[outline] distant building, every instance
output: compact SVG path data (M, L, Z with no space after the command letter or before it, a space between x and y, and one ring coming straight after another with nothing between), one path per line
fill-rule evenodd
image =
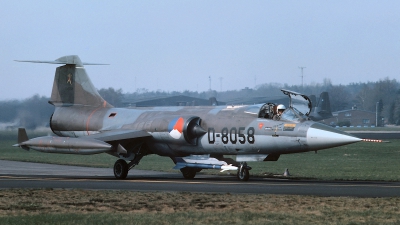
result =
M269 103L282 104L286 106L286 108L289 104L289 100L287 97L281 98L269 98L264 96L262 97L243 97L241 98L228 100L227 103L229 105L249 105L260 104Z
M320 122L333 126L346 126L363 127L367 127L376 126L376 113L371 111L359 110L355 108L352 109L333 112L333 117L331 118L320 121Z

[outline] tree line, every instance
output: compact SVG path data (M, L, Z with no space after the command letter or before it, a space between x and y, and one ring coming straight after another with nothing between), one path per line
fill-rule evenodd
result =
M135 101L153 98L183 95L199 98L207 99L211 97L216 97L218 101L228 102L244 98L282 96L280 89L286 89L302 93L308 95L315 95L318 97L320 93L325 91L329 92L331 106L332 112L349 109L355 107L360 110L373 111L378 110L385 119L386 123L400 125L400 83L394 79L385 78L376 82L352 83L345 85L333 85L329 79L324 79L323 83L314 83L302 86L275 83L261 84L253 88L247 88L240 90L231 90L219 92L214 90L201 92L196 92L188 90L181 92L150 91L146 89L139 89L131 93L123 93L122 89L117 89L111 88L98 90L101 96L108 102L116 107L123 107L127 101ZM45 96L36 95L23 100L10 100L0 101L0 124L3 124L2 128L24 127L28 129L33 129L44 126L49 126L49 120L54 110L53 106L48 104L49 98Z

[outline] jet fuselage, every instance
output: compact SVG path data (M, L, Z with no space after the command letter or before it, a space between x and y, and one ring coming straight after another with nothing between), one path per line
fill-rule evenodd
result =
M320 145L329 139L327 137L320 137L317 132L311 136L310 130L317 129L332 132L332 139L336 135L348 135L335 129L309 120L299 121L276 121L259 117L259 110L262 105L254 105L250 106L238 106L180 107L128 108L98 108L78 106L57 107L51 119L51 127L54 133L61 136L76 137L91 135L112 130L140 130L148 132L152 137L144 141L152 153L164 156L183 156L193 154L212 154L231 155L254 154L284 154L319 150L333 146L327 143ZM207 133L189 138L190 134L185 134L185 129L192 118L198 118L198 125ZM177 132L176 136L172 135L171 124L181 118L183 122L182 130ZM340 145L348 143L344 141Z

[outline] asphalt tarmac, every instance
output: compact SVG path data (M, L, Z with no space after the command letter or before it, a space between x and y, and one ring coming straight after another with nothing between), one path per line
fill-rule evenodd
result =
M345 131L357 137L364 139L375 139L379 140L384 139L400 139L400 132L398 131Z
M400 197L400 182L356 181L327 181L305 180L277 179L271 179L251 177L248 182L238 182L235 176L199 175L193 180L185 180L180 173L175 173L159 172L140 170L131 170L126 180L117 180L115 179L111 168L96 168L69 166L46 164L21 162L7 161L0 160L0 189L19 188L40 188L73 189L112 190L151 191L186 192L222 193L243 194L249 193L254 194L275 194L298 195L333 196L372 197Z

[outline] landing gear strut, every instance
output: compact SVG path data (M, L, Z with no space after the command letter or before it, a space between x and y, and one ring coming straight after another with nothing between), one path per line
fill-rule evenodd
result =
M243 163L241 163L239 168L238 169L237 176L238 180L243 181L248 181L250 176L249 174L249 170L251 170L251 167L247 166L247 163L245 162Z
M143 156L136 156L134 160L132 160L128 165L127 162L125 160L121 159L117 160L114 165L114 174L117 179L124 179L127 177L128 171L134 167L135 166L139 164L139 162Z

